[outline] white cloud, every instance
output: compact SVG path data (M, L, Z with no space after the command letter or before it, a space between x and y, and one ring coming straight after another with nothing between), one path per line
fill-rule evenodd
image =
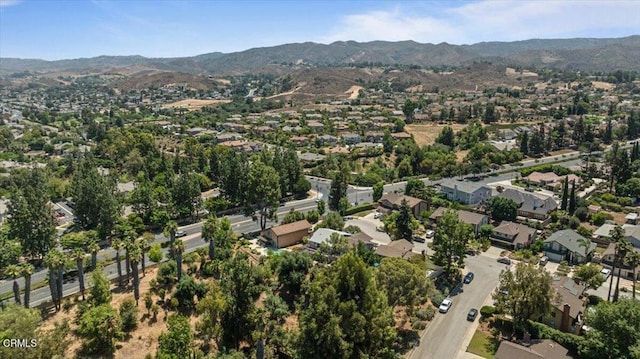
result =
M13 6L18 4L23 1L21 0L0 0L0 7L6 7Z
M640 1L505 1L483 0L478 2L452 3L459 4L445 9L429 7L434 3L405 3L390 10L380 10L348 15L342 18L341 23L319 40L325 43L342 40L370 41L375 40L386 40L390 41L407 40L429 43L449 42L455 44L466 44L484 41L509 41L539 38L600 37L640 34Z

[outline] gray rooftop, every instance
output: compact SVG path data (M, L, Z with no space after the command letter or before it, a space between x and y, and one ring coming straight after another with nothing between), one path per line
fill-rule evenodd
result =
M584 247L581 247L580 240L585 240L586 238L580 235L574 231L570 229L566 229L555 232L544 241L546 243L557 242L570 251L576 253L584 253ZM588 252L591 253L597 247L597 243L591 243L590 247Z

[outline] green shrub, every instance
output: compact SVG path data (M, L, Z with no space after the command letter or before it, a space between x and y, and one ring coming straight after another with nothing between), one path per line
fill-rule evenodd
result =
M589 305L595 306L597 305L604 300L604 299L596 295L589 295L588 297L588 301Z
M426 322L422 321L413 321L412 328L412 329L417 330L424 330L426 327Z
M433 304L438 307L439 307L442 302L446 297L445 294L438 290L436 290L433 295L431 299Z
M488 318L492 316L493 316L494 313L496 313L496 308L492 306L484 306L480 308L480 313L483 318Z
M596 226L600 226L604 224L606 220L612 220L613 216L607 213L601 212L600 212L591 216L590 223Z
M137 319L138 309L133 299L128 299L123 301L120 307L119 312L121 320L122 331L129 332L137 327Z
M617 203L616 196L612 194L608 193L603 193L600 197L601 200L607 202Z
M431 306L428 306L427 308L417 311L416 316L421 320L431 321L435 315L435 308Z
M353 215L353 214L373 209L373 204L371 203L361 204L363 205L354 206L349 208L345 211L345 215Z
M577 352L580 345L585 339L575 334L565 333L538 322L529 321L529 332L534 338L541 339L550 339L554 340L566 348L570 351Z

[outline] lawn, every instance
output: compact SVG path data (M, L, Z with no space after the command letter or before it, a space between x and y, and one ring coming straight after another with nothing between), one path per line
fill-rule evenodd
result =
M495 354L495 346L491 335L480 330L476 330L472 339L466 351L475 354L484 358L493 359Z

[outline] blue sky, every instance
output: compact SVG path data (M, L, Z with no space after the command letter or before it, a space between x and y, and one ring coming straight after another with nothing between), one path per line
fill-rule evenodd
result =
M252 48L307 41L326 43L342 40L368 41L377 40L412 40L424 43L470 44L485 41L513 41L533 38L616 37L640 34L640 0L625 1L505 0L443 1L291 0L280 1L150 0L129 1L125 0L0 0L0 57L40 58L49 60L107 55L141 55L151 57L171 57L188 56L217 51L228 53Z

